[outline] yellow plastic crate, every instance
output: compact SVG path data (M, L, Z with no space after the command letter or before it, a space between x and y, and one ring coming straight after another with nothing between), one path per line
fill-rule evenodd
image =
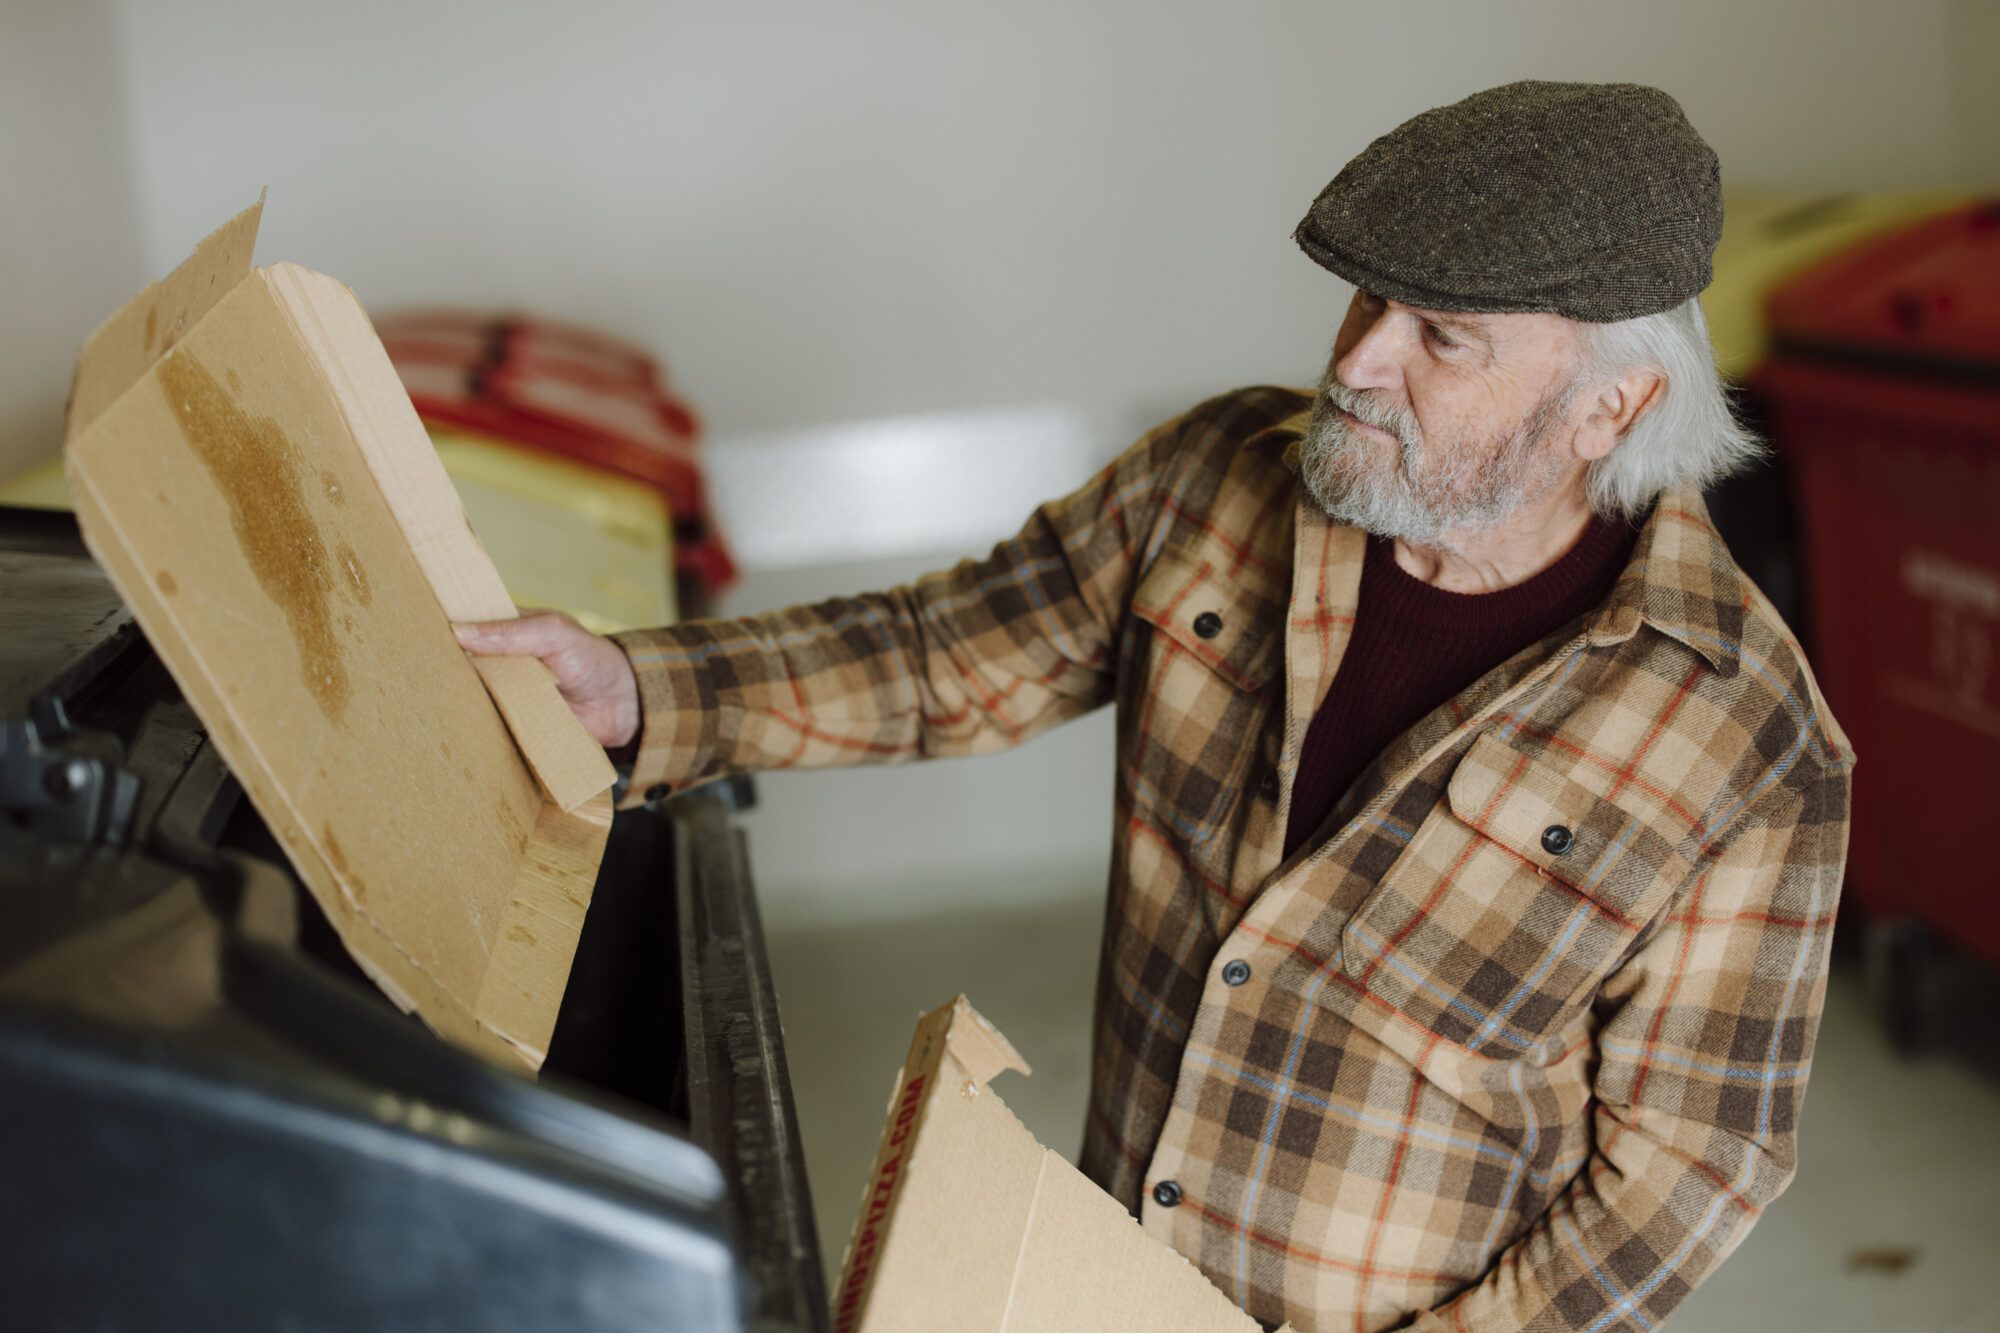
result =
M1963 192L1816 195L1755 191L1732 191L1725 196L1725 226L1714 256L1713 281L1701 298L1720 367L1728 377L1742 379L1760 362L1769 344L1763 305L1772 288L1809 265L1877 232L1967 203L1973 197Z
M643 483L551 455L465 433L433 429L432 437L477 533L518 605L561 608L598 633L668 623L675 618L671 515L664 495Z
M0 504L22 507L63 510L71 508L60 455L35 465L11 478L0 480Z
M437 430L431 436L476 531L517 605L562 609L597 633L669 623L676 618L671 517L664 495L642 483L571 461L470 434ZM0 503L60 510L71 507L59 456L37 465L0 484Z

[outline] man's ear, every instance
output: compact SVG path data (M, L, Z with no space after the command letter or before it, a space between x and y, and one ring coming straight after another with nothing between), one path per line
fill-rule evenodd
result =
M1609 454L1643 413L1656 404L1665 386L1665 377L1653 369L1636 369L1599 388L1589 402L1589 412L1577 430L1573 445L1579 458L1586 462L1593 462Z

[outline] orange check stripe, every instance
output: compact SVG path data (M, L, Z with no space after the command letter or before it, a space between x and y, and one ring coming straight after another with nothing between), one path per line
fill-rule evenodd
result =
M1455 1284L1464 1281L1464 1275L1422 1270L1375 1268L1366 1263L1332 1257L1244 1224L1237 1219L1223 1215L1194 1200L1185 1198L1179 1206L1189 1208L1206 1221L1236 1234L1245 1236L1261 1248L1322 1267L1367 1278L1373 1276L1391 1280L1443 1284Z
M1439 1039L1434 1034L1426 1043L1416 1059L1410 1083L1410 1091L1389 1169L1385 1178L1365 1249L1355 1303L1355 1333L1366 1333L1367 1290L1370 1279L1374 1276L1373 1262L1407 1154L1425 1083L1424 1070Z
M1360 980L1366 986L1389 953L1394 952L1412 932L1428 918L1449 890L1480 844L1470 842L1458 855L1450 869L1442 876L1425 901L1381 948L1375 950ZM1529 761L1529 755L1517 754L1512 768L1480 811L1476 826L1483 827L1490 822L1492 812L1502 798L1512 790Z

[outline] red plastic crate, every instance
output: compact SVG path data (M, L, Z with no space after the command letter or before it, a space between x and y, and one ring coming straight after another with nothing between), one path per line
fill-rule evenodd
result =
M699 458L700 422L670 389L656 360L636 346L594 331L538 318L452 310L395 313L378 321L378 332L421 417L431 425L454 427L559 455L649 484L664 493L674 518L676 571L712 596L735 579L735 566L714 524Z

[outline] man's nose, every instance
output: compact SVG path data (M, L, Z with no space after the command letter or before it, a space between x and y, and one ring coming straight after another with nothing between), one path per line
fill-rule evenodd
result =
M1358 338L1337 356L1334 365L1335 375L1350 389L1383 389L1400 394L1402 377L1398 327L1394 312L1384 309L1376 312L1361 330Z

